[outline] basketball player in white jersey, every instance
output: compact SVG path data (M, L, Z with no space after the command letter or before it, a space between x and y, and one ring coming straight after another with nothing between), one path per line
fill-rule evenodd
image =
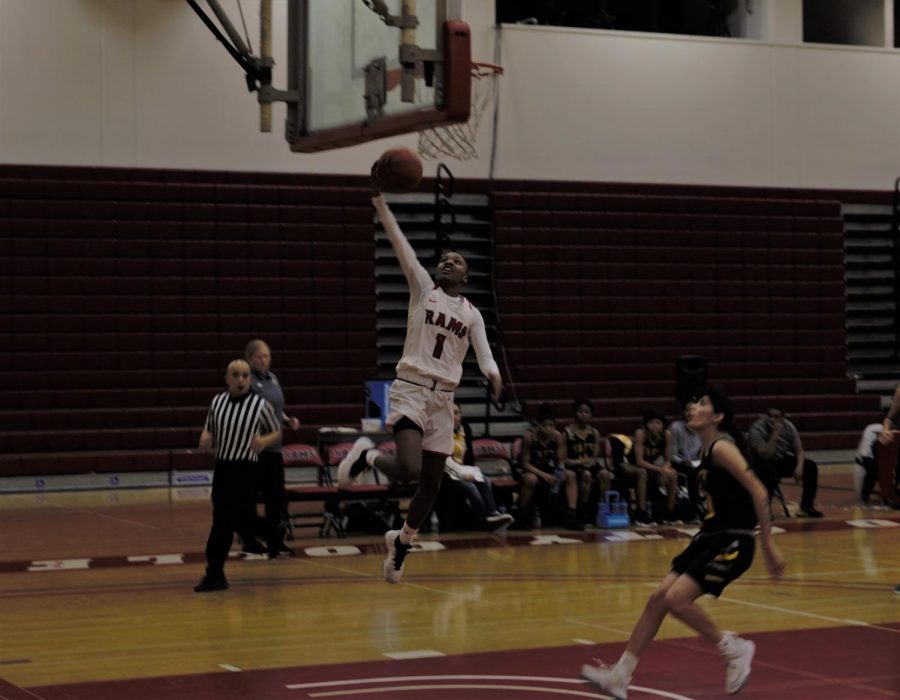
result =
M467 281L467 262L456 252L446 252L441 256L433 279L420 263L381 194L379 172L373 168L373 203L409 284L410 294L406 336L403 354L396 368L397 376L390 389L390 410L385 424L394 432L397 456L382 455L368 438L359 438L338 468L338 486L345 489L368 467L376 467L394 480L402 482L418 479L419 485L410 503L407 518L401 529L388 531L384 537L389 554L382 565L387 582L396 583L401 579L405 559L418 530L429 514L439 490L446 460L453 452L453 419L454 391L462 375L462 364L470 344L474 347L480 370L492 383L494 399L500 399L502 380L488 344L481 314L459 291Z

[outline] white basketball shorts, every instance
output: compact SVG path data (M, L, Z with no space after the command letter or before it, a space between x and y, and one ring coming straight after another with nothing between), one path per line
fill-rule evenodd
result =
M446 456L453 454L453 413L454 393L450 391L435 390L400 379L396 379L392 384L389 391L389 414L385 422L386 427L392 428L401 418L405 417L412 421L423 431L423 450Z

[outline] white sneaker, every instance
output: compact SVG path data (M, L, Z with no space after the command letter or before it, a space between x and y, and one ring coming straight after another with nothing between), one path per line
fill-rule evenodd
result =
M400 530L391 530L386 532L384 538L388 553L383 563L383 573L386 581L390 583L398 583L402 576L406 557L412 547L408 544L405 545L399 540Z
M736 694L742 690L749 680L752 662L755 652L755 643L737 636L732 633L725 633L732 636L727 651L722 650L726 665L726 692L732 695Z
M366 437L360 437L353 445L351 449L343 460L339 463L338 470L338 489L347 489L352 485L354 478L368 466L365 461L367 451L375 447L375 443L370 439ZM356 476L351 474L354 466L359 466ZM356 464L361 461L361 465Z
M496 513L486 517L486 523L489 530L496 532L501 532L506 530L515 520L511 514L507 513Z
M617 670L615 666L609 666L601 665L597 666L586 664L582 666L581 676L597 689L609 694L616 700L627 700L627 691L631 678L625 678Z

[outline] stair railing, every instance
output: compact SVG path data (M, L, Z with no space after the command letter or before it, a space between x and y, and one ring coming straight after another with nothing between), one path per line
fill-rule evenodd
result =
M456 215L451 202L454 192L455 179L452 173L446 165L439 163L435 183L434 208L435 248L434 261L436 265L439 260L443 251L448 250L455 250L450 237L456 226ZM449 226L446 221L445 215L449 215Z
M439 260L442 253L447 250L456 250L450 237L456 226L456 214L451 201L454 193L455 179L452 173L445 164L440 163L437 169L434 194L435 264ZM519 404L515 394L514 386L510 377L499 400L493 401L491 383L485 380L482 384L486 392L484 403L485 411L485 436L490 438L491 407L501 414L505 409L508 401L512 400L517 413ZM495 246L493 234L491 236L491 293L493 297L495 312L497 309L496 285L492 282L495 278ZM509 371L508 359L500 335L499 314L497 310L497 343Z
M894 331L895 337L894 354L896 358L900 359L900 242L898 242L898 233L900 233L900 177L895 179L892 209L892 241L894 308Z
M491 189L489 193L489 200L491 204L490 262L491 268L491 291L495 312L495 322L496 344L502 357L502 365L506 370L506 379L504 383L504 390L499 403L495 407L500 413L509 405L516 414L524 417L524 407L517 394L515 383L517 372L514 364L506 349L500 306L496 283L497 275L497 260L495 226L493 211L493 182L491 182ZM487 412L489 416L491 400L488 404Z

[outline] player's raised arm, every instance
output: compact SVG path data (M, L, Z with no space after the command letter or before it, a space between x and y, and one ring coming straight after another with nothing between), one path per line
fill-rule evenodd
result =
M422 290L430 288L433 284L432 278L418 260L415 252L400 228L398 223L383 196L379 194L371 199L377 212L400 265L411 289L414 294L421 293Z
M432 286L433 282L429 274L419 262L414 250L400 228L396 219L382 194L385 184L385 179L389 174L384 170L390 167L390 159L387 153L372 165L371 176L372 202L410 287L412 294L418 294ZM421 167L420 165L419 176L421 178Z

